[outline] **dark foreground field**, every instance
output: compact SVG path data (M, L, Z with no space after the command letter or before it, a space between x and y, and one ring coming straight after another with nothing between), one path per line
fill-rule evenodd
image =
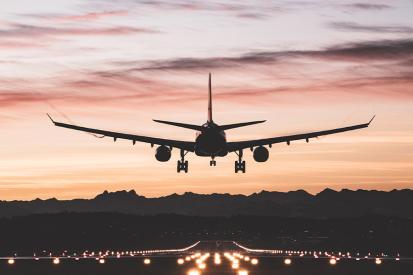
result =
M177 258L173 257L165 258L152 258L152 263L149 265L144 265L141 258L135 259L110 259L104 264L100 264L92 259L78 261L70 260L64 260L58 265L53 265L49 260L41 261L18 261L12 266L8 265L5 261L0 262L0 274L27 275L31 274L42 275L81 275L85 274L118 275L140 274L151 275L186 275L190 269L194 267L193 263L189 263L182 266L177 265ZM349 261L341 260L336 266L330 266L327 259L295 259L291 266L285 266L281 258L259 258L260 263L256 266L249 265L241 265L241 268L248 270L250 275L326 275L365 275L369 274L380 275L409 275L413 274L413 262L405 262L385 261L379 266L374 264L374 261L363 262ZM219 266L215 266L211 259L207 263L207 269L201 274L238 274L225 262Z
M368 216L357 218L323 219L288 218L269 216L198 217L178 215L163 215L145 216L111 213L59 213L0 218L0 233L2 237L0 245L0 256L6 256L15 254L22 255L30 255L44 251L51 252L55 255L67 250L73 252L108 250L160 249L185 247L199 240L223 240L238 241L251 248L341 251L349 251L353 253L384 253L392 255L413 256L413 220L380 216Z
M313 258L311 252L302 258L297 254L291 256L293 263L287 267L282 260L291 252L285 252L279 257L266 253L250 255L258 258L260 262L256 267L247 262L242 261L241 268L248 270L249 274L264 275L325 275L329 274L340 275L409 275L413 274L413 223L411 219L377 216L367 216L358 218L326 219L285 218L269 216L199 217L176 215L164 215L146 216L112 213L60 213L10 217L0 219L0 268L0 274L31 275L66 274L71 275L94 274L120 275L137 274L172 275L177 274L186 275L195 265L193 261L180 265L176 264L178 257L185 256L172 253L147 255L137 254L132 258L106 258L102 265L93 257L76 261L73 256L84 252L99 251L123 251L184 248L201 240L198 245L184 252L189 254L199 252L222 253L236 250L244 254L249 252L229 241L234 241L249 248L292 250L349 252L353 255L371 253L371 260L341 259L335 266L331 266L326 258ZM222 265L215 266L212 257L206 262L207 268L201 274L240 274L231 268L228 261L224 259ZM52 258L35 260L34 253L39 257L58 256L61 260L59 264L52 264ZM375 255L383 255L383 262L377 266L374 261ZM152 261L150 265L143 265L143 257L150 257ZM16 258L15 264L7 264L8 257ZM394 259L400 252L400 262ZM69 260L63 255L73 255ZM27 255L32 259L21 259Z

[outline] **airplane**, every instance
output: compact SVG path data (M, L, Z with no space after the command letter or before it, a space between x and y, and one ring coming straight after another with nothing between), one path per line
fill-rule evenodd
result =
M185 158L186 154L190 152L202 157L211 157L210 166L216 166L216 157L224 157L229 153L234 152L238 157L234 164L234 169L235 173L241 172L246 173L246 164L243 158L243 150L249 148L253 153L253 157L256 162L266 162L269 158L269 151L265 146L271 148L273 144L286 142L287 145L296 140L304 140L308 143L311 138L365 128L369 126L375 117L374 115L370 121L366 123L339 128L306 133L251 140L228 142L226 138L226 130L253 125L265 122L265 120L254 121L231 124L221 125L216 124L213 120L212 113L212 103L211 74L209 74L208 105L208 115L207 122L202 125L197 125L153 119L154 123L155 122L197 131L195 141L184 141L151 137L90 128L54 121L51 116L47 114L50 119L55 126L86 132L103 137L112 137L114 140L121 139L131 140L134 146L137 141L151 144L151 147L158 145L155 154L155 158L161 162L166 162L170 160L172 148L176 148L180 150L180 160L177 161L177 172L188 172L188 162Z

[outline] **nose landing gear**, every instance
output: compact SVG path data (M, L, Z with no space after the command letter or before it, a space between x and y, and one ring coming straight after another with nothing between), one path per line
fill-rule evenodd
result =
M245 173L246 169L246 162L242 160L243 155L243 151L241 150L239 150L237 154L237 151L236 153L238 156L238 161L235 161L235 173L239 173L237 172L242 171L242 173Z
M178 160L177 163L177 171L179 174L182 170L183 171L186 173L188 172L188 161L184 161L186 160L184 158L186 154L184 150L181 149L180 153L181 157L181 160Z
M210 162L210 166L216 166L216 163L215 158L213 155L212 158Z

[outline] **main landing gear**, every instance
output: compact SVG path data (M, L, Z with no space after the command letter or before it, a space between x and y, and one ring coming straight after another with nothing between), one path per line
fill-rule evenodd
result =
M182 170L183 171L186 173L188 172L188 161L185 161L184 157L188 152L184 153L186 152L182 149L180 151L181 160L178 160L177 163L177 171L179 174Z
M235 173L239 173L237 172L242 171L242 173L245 173L246 169L246 162L242 160L243 155L243 151L241 150L239 150L237 154L237 151L236 153L238 156L238 161L235 161Z

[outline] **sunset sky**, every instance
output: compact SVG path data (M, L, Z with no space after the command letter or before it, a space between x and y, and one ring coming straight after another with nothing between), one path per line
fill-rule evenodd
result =
M303 189L315 194L324 188L375 189L387 190L413 187L413 0L375 1L285 1L111 0L15 0L0 3L0 121L1 125L0 200L47 198L93 197L104 190L135 189L138 194L152 197L188 191L203 193L223 192L248 194L262 190L283 191ZM159 164L154 157L155 149L143 143L132 146L130 141L118 140L115 144L111 138L98 139L85 133L54 127L45 115L49 112L56 120L97 128L158 137L194 141L195 131L154 123L151 119L159 119L201 124L207 120L207 80L211 71L214 96L214 120L220 124L266 119L266 123L226 132L230 141L268 137L326 129L367 122L373 115L378 115L370 128L311 140L308 145L304 141L273 145L268 163L255 163L251 151L246 151L247 174L234 174L233 167L236 154L230 154L225 158L217 158L217 167L209 167L209 159L188 154L189 174L176 174L176 163L180 152L174 149L171 161Z

